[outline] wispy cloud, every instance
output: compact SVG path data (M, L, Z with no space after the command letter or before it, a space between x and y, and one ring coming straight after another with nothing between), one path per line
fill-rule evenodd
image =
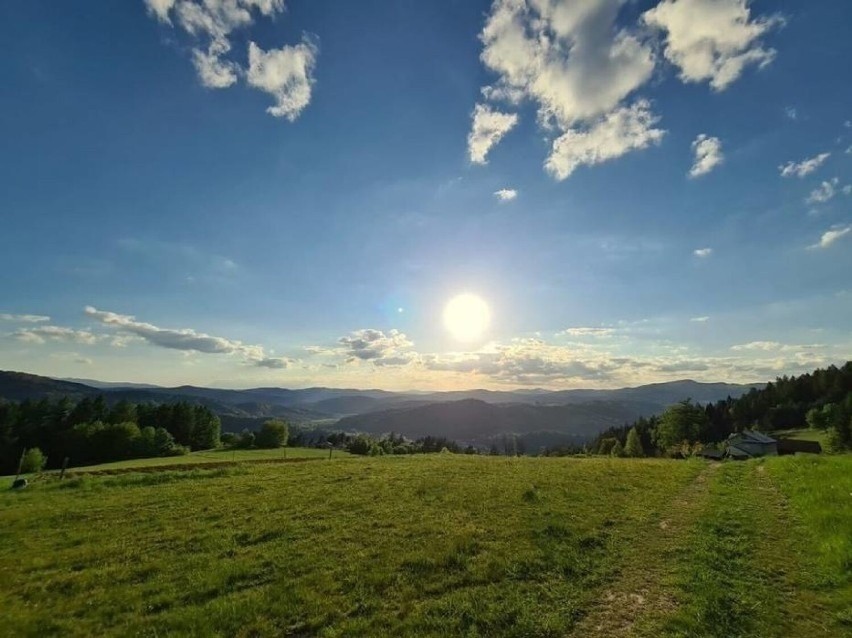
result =
M12 336L20 341L38 344L42 344L49 340L71 342L88 345L93 345L99 340L98 336L86 330L77 330L72 328L57 326L40 326L40 327L21 329L12 333Z
M612 336L616 332L614 328L596 327L572 327L564 330L559 334L574 337L607 337Z
M505 202L510 201L516 199L518 195L518 191L514 189L509 189L505 188L494 192L494 196L499 200Z
M810 249L824 249L829 247L836 242L847 235L852 231L852 225L848 225L846 226L833 228L823 233L818 242L809 246Z
M701 323L705 323L709 321L710 320L710 316L697 316L699 317L694 317L690 318L690 322Z
M836 195L839 184L839 179L835 177L823 182L816 188L812 191L806 200L806 203L811 204L825 203L831 200Z
M831 152L825 152L808 159L797 162L790 161L783 165L779 165L779 170L782 177L797 177L802 178L816 171L830 156Z
M690 177L695 178L706 174L724 162L724 155L722 151L721 142L718 137L710 137L704 134L700 134L692 143L692 149L695 155L694 162L689 172Z
M699 258L707 258L713 254L713 249L709 247L702 248L696 249L693 252L694 255Z
M18 314L0 313L0 320L21 323L41 323L51 321L49 316L29 314Z
M188 328L180 329L162 328L149 323L137 321L135 317L97 309L88 305L85 309L85 314L101 323L122 333L136 337L154 346L170 349L208 354L241 355L249 365L270 368L283 368L289 365L290 359L269 357L261 346L245 344L240 341L211 335Z

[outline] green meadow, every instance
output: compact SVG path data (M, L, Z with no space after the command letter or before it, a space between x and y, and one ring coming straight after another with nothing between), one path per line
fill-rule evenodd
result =
M507 458L439 454L435 455L336 458L302 463L236 463L232 465L85 475L38 481L22 491L0 491L0 636L593 636L811 637L852 635L852 456L786 457L740 463L596 458Z

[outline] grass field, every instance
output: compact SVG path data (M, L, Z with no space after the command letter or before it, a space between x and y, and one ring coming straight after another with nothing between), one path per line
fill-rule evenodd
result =
M806 428L800 429L780 430L773 433L774 436L796 440L814 441L819 442L823 449L828 449L828 431Z
M0 491L0 635L7 636L610 636L807 637L852 635L852 457L786 457L757 462L713 464L659 460L471 457L445 454L378 458L340 457L328 462L265 464L72 478L63 482L43 482L21 492Z
M180 456L161 457L127 460L82 467L71 468L70 472L102 472L118 470L149 468L176 465L191 465L218 464L232 462L238 462L285 459L322 458L328 458L328 451L316 448L290 448L233 450L225 449L199 451ZM333 456L349 456L348 452L335 450Z

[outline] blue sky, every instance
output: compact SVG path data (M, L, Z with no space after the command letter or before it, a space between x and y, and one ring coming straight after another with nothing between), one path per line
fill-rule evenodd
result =
M673 379L754 381L852 359L852 85L848 80L852 4L842 0L809 3L730 0L444 1L207 0L65 3L33 1L3 3L0 118L2 188L0 192L0 367L56 376L176 384L386 387L391 389L485 387L612 387ZM459 293L474 293L488 304L491 320L472 341L459 342L441 320L446 303Z

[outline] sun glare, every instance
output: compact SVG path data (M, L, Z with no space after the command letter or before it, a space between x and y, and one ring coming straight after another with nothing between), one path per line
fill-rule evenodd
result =
M471 342L482 338L490 323L490 309L483 299L473 294L465 293L452 298L445 307L443 315L444 325L456 340L463 342Z

